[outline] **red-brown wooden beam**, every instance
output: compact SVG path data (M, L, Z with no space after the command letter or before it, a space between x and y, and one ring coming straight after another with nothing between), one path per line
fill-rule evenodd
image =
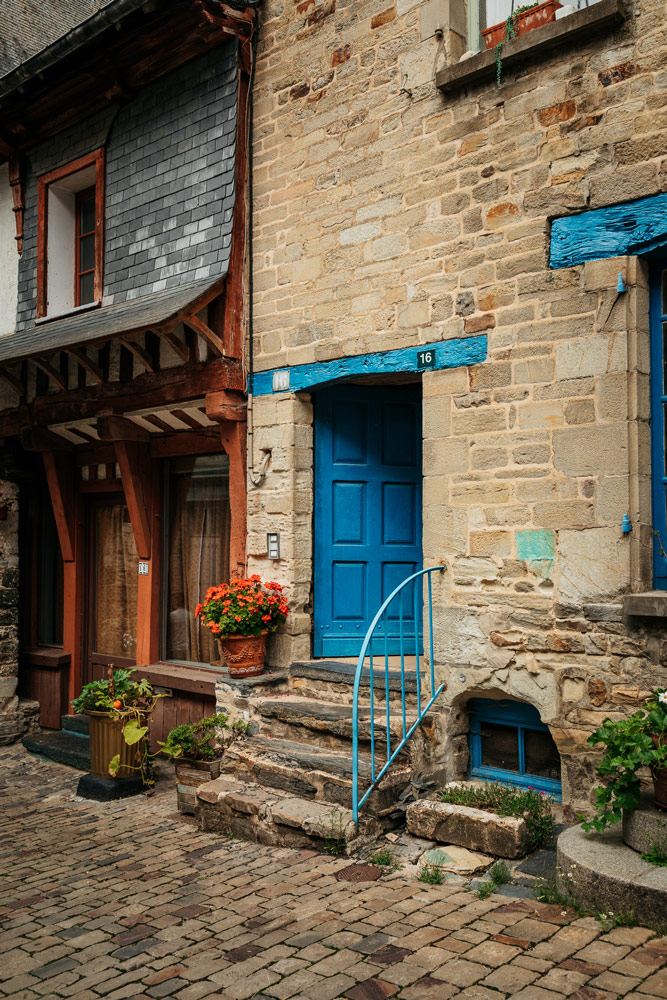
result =
M15 215L15 221L17 249L19 256L22 256L23 246L24 193L24 167L23 158L20 153L14 152L9 159L9 181L12 192L13 202L13 211Z
M243 352L246 314L245 309L246 296L247 244L248 213L247 208L247 184L249 145L249 104L251 97L249 90L249 74L239 66L239 79L235 170L235 204L229 267L225 290L224 315L224 335L228 356L241 359Z
M126 441L118 440L115 444L116 456L120 469L122 482L134 535L139 560L151 560L151 464L148 444L130 440Z
M244 575L246 562L247 516L246 449L246 439L247 427L245 409L241 397L221 392L214 392L206 395L206 408L207 416L219 423L222 445L229 459L230 544L230 575Z

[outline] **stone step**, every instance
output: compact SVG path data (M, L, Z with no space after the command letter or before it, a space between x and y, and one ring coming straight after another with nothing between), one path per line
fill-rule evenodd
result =
M22 742L24 747L30 752L41 757L45 757L56 762L68 765L83 771L90 771L90 745L88 737L82 734L74 732L60 731L25 737Z
M85 714L75 714L71 715L65 715L61 716L61 730L76 733L88 736L89 732L89 716Z
M352 704L353 690L356 673L356 663L332 660L294 661L289 669L289 690L295 694L315 699L348 704ZM401 669L390 668L388 672L389 703L395 707L401 705ZM379 666L378 656L373 673L373 687L375 704L384 703L386 699L385 670ZM403 675L406 695L406 707L416 709L417 680L415 670L406 668ZM370 697L370 670L367 666L362 672L360 684L360 702L368 704ZM429 676L427 668L421 667L421 685L422 705L428 700Z
M321 701L293 695L250 699L250 707L253 715L259 722L261 734L269 734L273 737L351 752L351 743L353 735L352 705ZM375 757L386 760L386 741L387 721L384 707L376 705L374 711ZM359 712L359 735L360 745L366 752L370 752L371 726L369 705L361 705ZM390 722L390 735L392 752L403 737L402 714L393 712ZM406 731L413 723L416 717L406 714ZM412 740L418 740L421 733L416 732Z
M226 752L223 767L226 774L232 773L239 780L279 790L306 800L317 800L348 809L352 806L352 749L342 752L314 745L258 735L233 745ZM387 816L396 811L398 796L409 785L412 771L408 763L397 759L367 801L365 808L367 813L379 816ZM371 782L371 758L359 755L360 792L364 792ZM376 758L376 774L383 763Z
M262 844L296 847L309 847L328 851L333 854L349 854L353 850L375 839L381 832L380 824L373 816L363 816L356 831L351 811L331 803L310 800L275 788L268 788L228 775L221 776L198 787L195 814L200 829L239 837Z

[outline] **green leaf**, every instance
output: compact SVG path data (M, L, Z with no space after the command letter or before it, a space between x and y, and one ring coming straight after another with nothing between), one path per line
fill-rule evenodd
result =
M108 771L111 776L115 777L117 774L120 767L120 755L118 754L113 757L109 763Z
M126 744L131 745L138 743L141 739L145 737L148 732L148 726L140 726L136 718L130 718L126 723L123 730L123 734Z

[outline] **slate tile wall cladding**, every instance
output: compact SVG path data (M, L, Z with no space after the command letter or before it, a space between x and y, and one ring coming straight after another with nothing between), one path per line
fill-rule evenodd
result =
M237 43L230 42L202 56L143 89L134 101L119 109L100 113L31 151L26 186L26 197L24 253L20 263L16 330L33 325L36 306L36 209L38 176L106 143L106 217L104 281L104 303L114 303L223 272L230 253L234 195L234 170L237 99Z

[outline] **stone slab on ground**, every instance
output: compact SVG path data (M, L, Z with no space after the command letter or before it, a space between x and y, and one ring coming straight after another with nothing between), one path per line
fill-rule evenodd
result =
M667 812L657 809L654 804L653 791L645 791L641 794L638 808L629 812L624 809L623 818L623 838L626 844L640 853L649 851L656 846L667 853Z
M145 791L146 787L140 777L134 777L118 779L97 777L88 772L80 777L77 787L76 795L82 798L105 802L126 798L140 794Z
M23 744L28 751L39 756L85 771L90 770L90 748L89 739L84 735L74 732L62 731L35 734L25 737Z
M524 818L501 817L494 813L457 804L444 802L433 799L422 799L409 805L406 814L407 827L410 832L418 836L435 840L444 844L455 844L498 857L517 858L527 854L528 832Z
M400 870L371 883L338 882L335 875L351 861L301 849L269 847L202 831L176 811L176 789L170 768L152 796L106 803L74 798L79 775L69 768L31 756L19 746L0 750L0 784L3 796L0 824L4 877L0 909L0 935L3 945L0 997L35 1000L40 997L123 1000L164 996L182 1000L269 998L275 1000L345 1000L393 997L400 1000L499 1000L520 995L522 1000L613 1000L621 992L635 1000L664 1000L667 940L643 928L617 927L608 934L598 921L566 914L557 906L495 894L483 901L465 889L462 877L451 875L443 885L427 885Z
M558 839L557 860L560 884L582 906L598 912L610 910L614 913L634 914L636 919L667 931L667 868L655 866L644 861L638 853L624 843L621 826L617 824L601 833L586 834L579 824L563 832Z
M421 862L451 872L461 874L472 874L487 868L493 863L493 858L486 855L480 854L455 845L447 845L446 847L440 846L427 851L421 856Z
M543 878L548 878L555 873L556 863L556 850L543 848L534 851L531 855L516 866L516 871L526 874Z

